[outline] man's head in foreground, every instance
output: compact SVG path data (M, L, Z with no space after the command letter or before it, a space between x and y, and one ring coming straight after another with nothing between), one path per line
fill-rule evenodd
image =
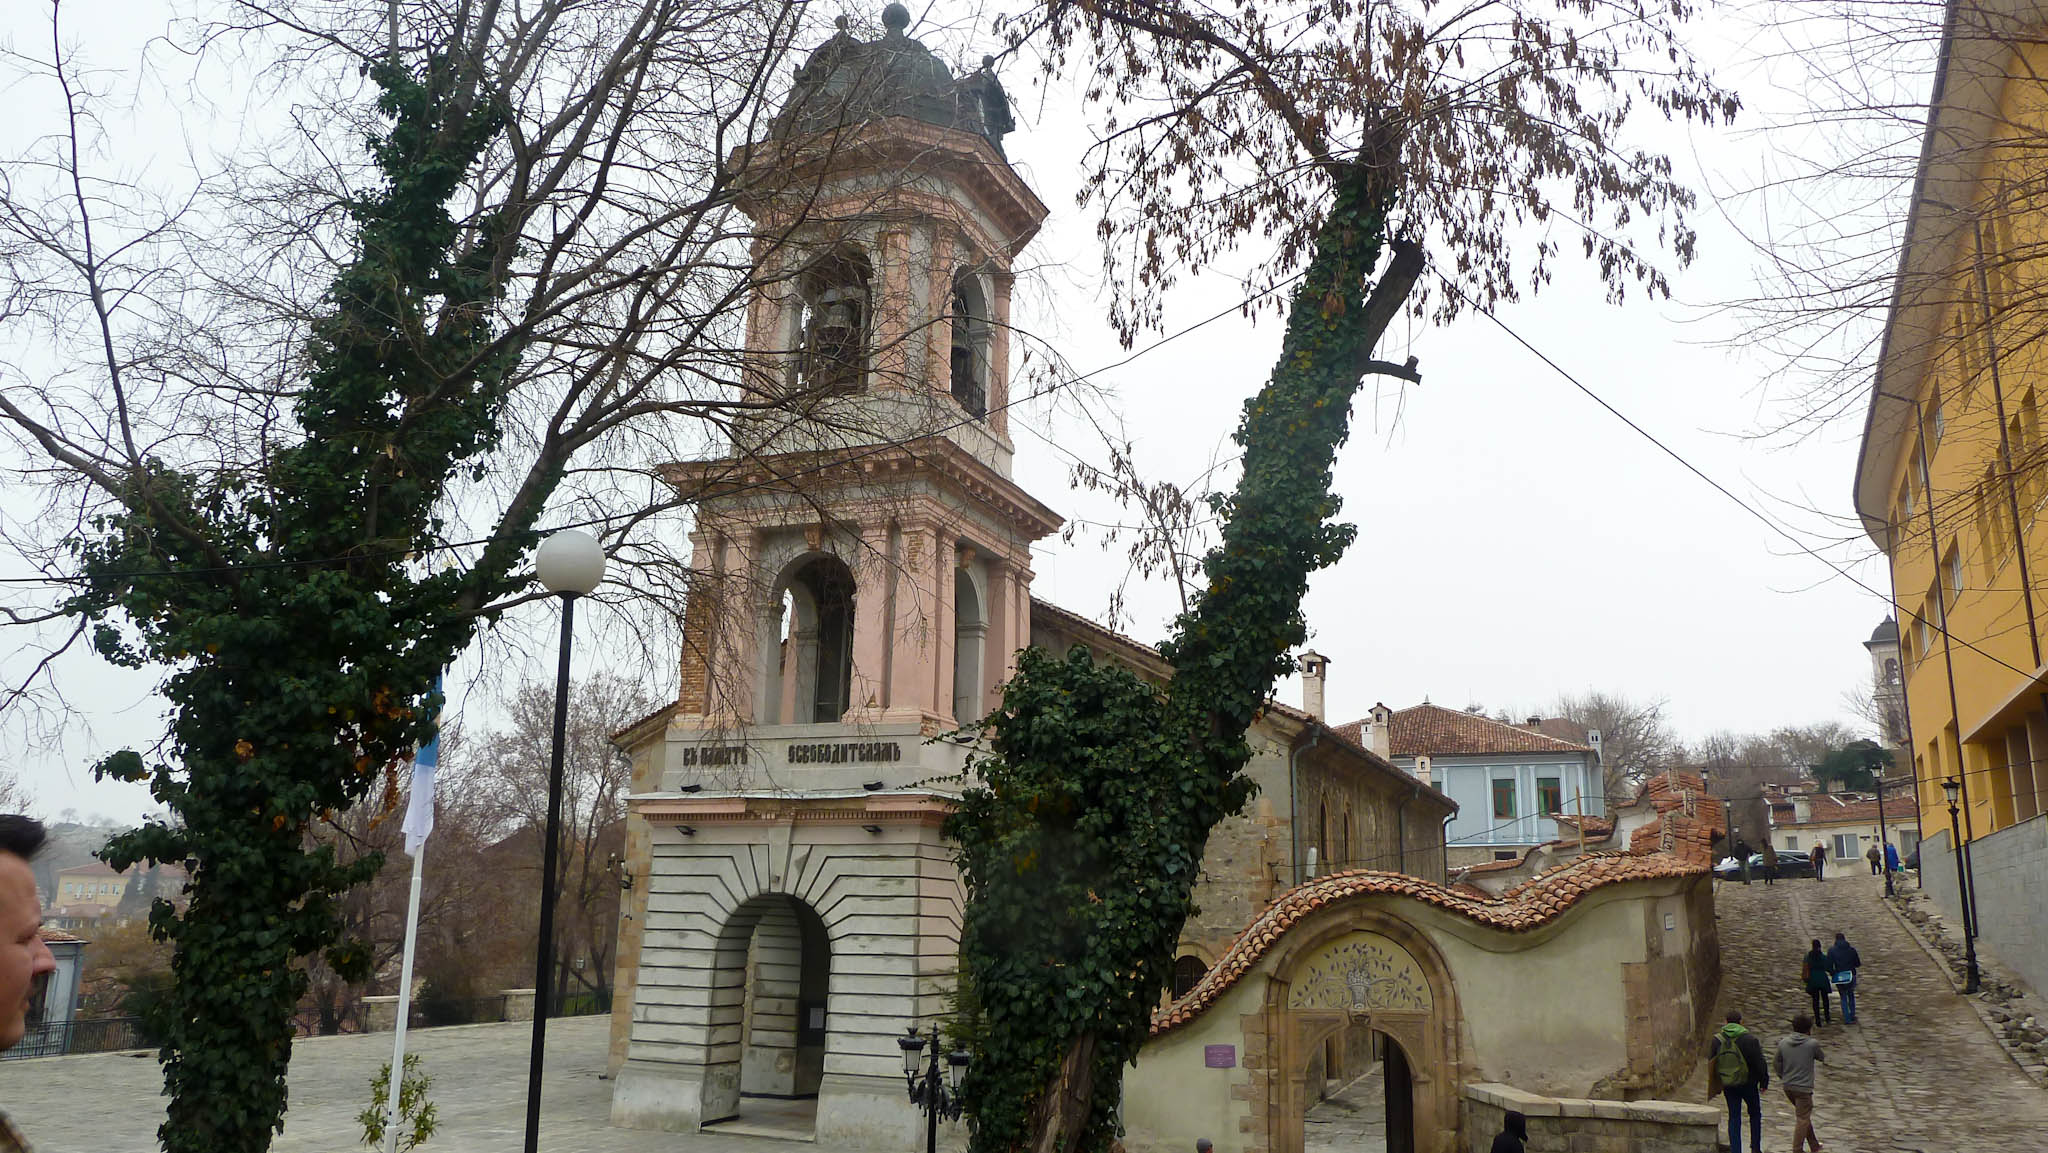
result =
M41 909L29 860L44 842L45 832L41 823L25 816L0 815L0 1052L17 1045L24 1037L30 994L37 977L56 970L54 958L40 936Z

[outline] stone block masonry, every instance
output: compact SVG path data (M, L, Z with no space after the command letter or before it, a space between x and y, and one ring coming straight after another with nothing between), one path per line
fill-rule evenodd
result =
M1978 906L1980 949L1991 953L2038 992L2048 994L2048 815L2042 815L1983 836L1970 843L1970 853ZM1961 924L1955 860L1945 828L1921 843L1924 891L1957 926Z
M1462 1119L1467 1147L1476 1153L1486 1153L1502 1128L1506 1111L1519 1111L1528 1118L1528 1153L1714 1153L1722 1124L1722 1112L1713 1106L1673 1101L1623 1101L1546 1097L1499 1084L1480 1083L1466 1086Z

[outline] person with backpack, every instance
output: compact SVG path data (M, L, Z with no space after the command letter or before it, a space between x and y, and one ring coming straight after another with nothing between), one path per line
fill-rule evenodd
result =
M1772 885L1777 877L1778 869L1778 859L1776 850L1767 837L1761 847L1761 870L1766 887Z
M1829 992L1833 986L1832 976L1833 968L1818 939L1812 939L1810 951L1803 958L1801 968L1802 982L1812 1001L1813 1017L1821 1023L1831 1023Z
M1817 882L1824 880L1824 870L1826 858L1826 851L1822 844L1816 843L1810 851L1809 857L1814 873L1814 878Z
M1795 1140L1793 1153L1800 1153L1809 1146L1813 1153L1819 1153L1823 1147L1812 1127L1811 1115L1816 1063L1825 1061L1819 1043L1810 1035L1813 1021L1803 1013L1792 1020L1793 1034L1779 1040L1775 1056L1775 1066L1781 1078L1783 1090L1795 1113Z
M1827 958L1832 970L1834 988L1841 1000L1843 1020L1845 1024L1855 1024L1857 1020L1856 1009L1856 983L1861 962L1859 953L1846 939L1843 932L1839 931L1835 934L1834 943L1827 953Z
M1715 1034L1710 1062L1710 1093L1719 1089L1729 1109L1729 1148L1732 1153L1741 1151L1741 1112L1745 1102L1750 1113L1751 1153L1761 1153L1761 1092L1769 1087L1769 1072L1760 1043L1741 1023L1743 1015L1738 1011L1729 1011L1725 1025Z

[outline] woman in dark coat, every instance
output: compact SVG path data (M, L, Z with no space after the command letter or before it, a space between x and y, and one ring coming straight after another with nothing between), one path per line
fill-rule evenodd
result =
M1802 961L1801 974L1804 985L1811 998L1815 1022L1831 1024L1830 1001L1833 967L1817 938L1811 941L1811 948Z
M1489 1153L1525 1153L1525 1144L1527 1140L1526 1116L1518 1111L1506 1111L1504 1118L1503 1132L1496 1134Z

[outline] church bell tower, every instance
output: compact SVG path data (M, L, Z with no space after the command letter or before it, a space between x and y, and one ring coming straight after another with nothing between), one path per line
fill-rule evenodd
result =
M753 414L735 421L726 455L668 466L665 478L696 507L679 699L620 738L635 758L627 859L638 877L621 929L613 1028L614 1124L674 1130L778 1128L836 1146L904 1148L919 1137L923 1120L905 1096L897 1038L942 1016L955 973L962 890L939 826L958 795L966 745L944 736L990 711L1030 634L1030 547L1061 521L1011 480L1011 267L1047 212L1007 162L1001 143L1014 124L990 63L959 77L908 33L908 10L889 4L878 40L856 37L847 21L797 69L789 98L762 139L733 153L740 207L755 224L741 391Z

